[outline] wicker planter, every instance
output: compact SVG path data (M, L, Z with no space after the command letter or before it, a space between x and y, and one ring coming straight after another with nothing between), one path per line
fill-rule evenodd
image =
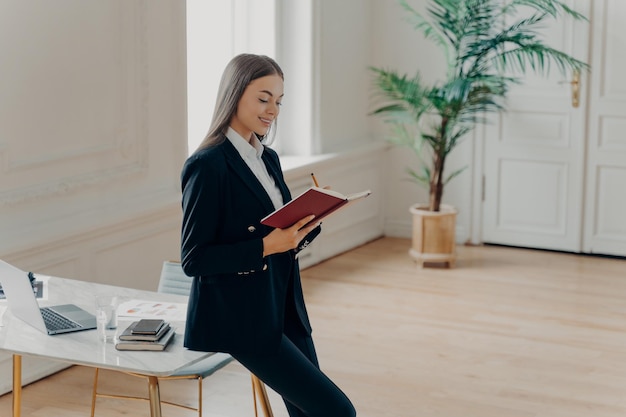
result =
M409 211L413 216L412 248L408 251L419 266L424 267L424 263L445 263L449 267L454 267L456 258L455 243L455 228L457 211L451 206L442 204L439 212L434 212L419 208L426 206L418 204L410 207Z

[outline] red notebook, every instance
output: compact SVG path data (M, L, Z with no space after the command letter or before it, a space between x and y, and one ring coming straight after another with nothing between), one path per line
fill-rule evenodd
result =
M370 190L364 191L346 196L336 191L316 187L312 187L307 190L283 206L261 220L262 224L277 228L286 228L291 226L306 216L313 214L316 216L314 222L319 221L331 214L353 202L363 199L371 194Z

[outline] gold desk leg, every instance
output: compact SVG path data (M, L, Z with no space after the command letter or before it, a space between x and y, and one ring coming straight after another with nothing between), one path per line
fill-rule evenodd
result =
M256 393L255 398L255 405L256 403L256 398L258 395L265 417L274 417L265 386L256 376L252 375L253 386Z
M256 397L257 390L255 378L254 374L250 374L251 378L252 388L253 399L254 409L254 413L255 417L258 417L258 413L257 396Z
M158 377L154 376L148 376L149 384L149 398L151 417L162 417L161 412L161 406L159 386Z
M21 399L22 387L21 383L22 365L22 359L21 355L14 354L13 357L13 405L12 403L13 411L13 417L20 417L21 413Z

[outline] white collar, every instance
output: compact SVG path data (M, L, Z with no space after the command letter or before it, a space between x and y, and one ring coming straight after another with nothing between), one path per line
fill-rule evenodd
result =
M252 133L253 138L251 142L249 142L243 138L240 134L230 127L227 129L226 136L244 158L261 158L264 149L256 134Z

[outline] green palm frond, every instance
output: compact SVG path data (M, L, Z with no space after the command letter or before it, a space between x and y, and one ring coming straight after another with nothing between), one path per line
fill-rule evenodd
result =
M546 75L550 73L552 63L556 66L561 74L566 74L568 70L589 70L589 65L563 52L546 46L534 44L523 44L506 51L495 57L495 64L498 69L503 70L512 70L523 74L529 66L537 74Z
M495 6L486 1L482 1L468 7L468 11L467 16L468 20L464 27L461 35L462 41L457 52L457 62L464 65L457 65L457 75L460 70L464 70L463 66L467 66L467 59L472 56L478 58L481 52L476 50L476 47L484 44L484 40L493 37L497 32L497 20L494 20L494 15L498 12Z
M457 145L460 140L468 133L474 128L468 125L464 126L459 128L449 135L448 139L446 143L445 153L447 154L451 152Z
M431 174L430 170L427 165L422 165L421 172L418 172L409 168L406 169L406 172L409 174L410 180L423 185L428 185L430 181Z
M377 87L377 98L384 104L372 112L375 114L395 113L395 116L404 113L419 117L429 109L428 103L425 99L427 93L422 86L419 74L412 78L405 75L400 75L396 72L375 68L371 68L375 75L374 79L374 83Z
M523 19L513 24L506 28L502 28L497 32L489 32L473 35L468 42L466 46L459 56L459 61L465 63L467 74L473 76L491 68L493 69L492 63L494 58L502 54L507 48L509 44L538 44L537 33L530 29L535 25L544 20L546 15L534 15L528 18ZM495 22L491 22L493 27Z
M508 4L504 5L503 9L503 13L510 14L514 14L519 6L527 6L532 8L541 13L546 13L555 18L562 14L568 15L576 20L580 20L589 21L585 16L571 8L562 2L557 0L513 0Z
M418 136L412 126L411 124L394 121L389 122L392 134L388 138L390 142L399 145L406 146L412 149L416 155L420 156L423 152L423 141L417 140Z
M444 185L450 182L451 180L459 175L467 169L467 167L463 167L453 172L448 176L445 179L443 183L444 183Z
M453 66L455 58L455 50L454 46L455 42L450 36L449 25L450 27L449 19L445 18L448 14L446 10L450 8L450 1L440 0L435 2L435 6L428 10L433 17L439 15L445 17L440 21L430 21L414 9L404 0L399 0L400 5L408 12L407 20L412 24L413 28L421 32L425 38L432 41L440 47L444 55L448 67Z

